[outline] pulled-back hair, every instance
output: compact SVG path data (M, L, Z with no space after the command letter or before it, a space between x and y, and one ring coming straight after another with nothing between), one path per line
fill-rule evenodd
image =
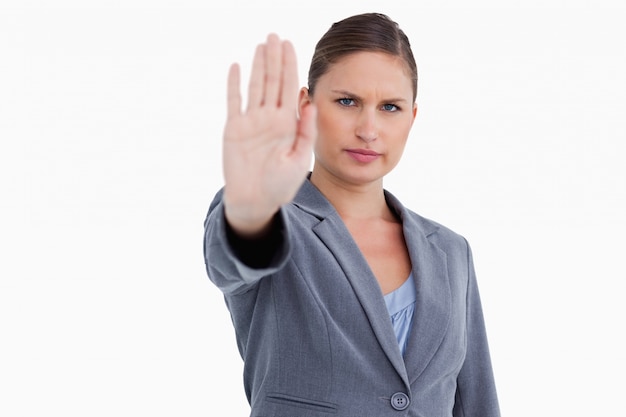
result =
M356 52L383 52L403 59L411 77L413 89L413 101L417 94L417 68L408 38L404 32L400 29L398 24L382 13L366 13L349 17L333 24L317 43L309 70L308 79L309 94L313 96L318 79L329 71L331 65L337 62L343 57Z

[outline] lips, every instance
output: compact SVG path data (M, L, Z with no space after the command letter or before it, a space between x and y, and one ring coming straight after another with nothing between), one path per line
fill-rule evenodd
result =
M347 154L352 158L357 161L362 163L366 163L371 162L377 159L381 154L371 150L367 149L346 149Z

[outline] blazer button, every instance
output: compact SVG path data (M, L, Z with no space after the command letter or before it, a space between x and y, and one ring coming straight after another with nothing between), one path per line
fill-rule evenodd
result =
M409 407L410 401L409 397L404 393L400 392L393 394L391 398L391 405L394 409L398 411L402 411Z

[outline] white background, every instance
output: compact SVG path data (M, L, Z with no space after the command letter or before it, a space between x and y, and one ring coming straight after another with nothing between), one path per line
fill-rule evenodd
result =
M626 363L624 280L626 188L626 104L625 11L620 1L471 1L405 1L406 6L380 1L317 1L312 5L290 1L228 1L217 7L203 1L123 0L117 1L0 2L0 416L244 416L248 414L234 334L222 296L206 277L202 255L203 220L211 198L221 184L221 134L225 116L225 80L229 63L239 61L246 72L255 46L271 31L292 40L298 52L302 86L315 42L334 21L362 11L382 11L398 21L412 41L420 73L417 119L403 160L385 186L411 208L462 233L472 243L503 416L625 416L622 401Z

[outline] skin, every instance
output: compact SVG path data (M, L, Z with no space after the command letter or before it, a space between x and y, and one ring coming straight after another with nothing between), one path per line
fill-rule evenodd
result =
M296 56L292 45L287 41L282 41L274 34L270 34L265 42L257 47L253 62L248 92L248 107L243 111L240 89L240 69L236 63L231 66L228 77L227 116L223 139L224 193L225 217L234 231L244 237L255 238L266 232L274 215L282 205L292 200L307 174L310 164L312 146L317 135L315 123L315 106L308 106L302 111L300 119L296 118L298 82Z
M290 43L270 33L266 42L257 48L252 66L247 109L242 112L241 105L239 67L235 64L230 68L228 84L228 114L224 134L223 154L225 182L224 199L226 219L235 232L243 237L256 238L267 232L273 217L282 205L291 201L307 175L312 151L315 155L311 181L329 200L337 210L364 256L385 294L399 287L410 274L411 265L400 222L391 212L384 199L383 179L399 162L418 108L413 101L410 77L404 62L400 58L378 52L359 52L344 57L336 63L319 80L313 97L305 87L298 94L296 57ZM362 156L369 152L375 156Z
M344 57L319 79L314 96L310 96L306 88L300 90L300 111L304 111L308 105L314 104L318 111L317 125L318 135L314 150L315 158L311 181L329 200L336 208L379 282L383 293L388 293L401 285L410 274L411 266L400 222L391 212L384 199L383 179L399 162L418 109L412 99L413 94L410 76L402 59L385 53L375 52L359 52ZM373 159L362 161L353 154L364 150L377 153Z

